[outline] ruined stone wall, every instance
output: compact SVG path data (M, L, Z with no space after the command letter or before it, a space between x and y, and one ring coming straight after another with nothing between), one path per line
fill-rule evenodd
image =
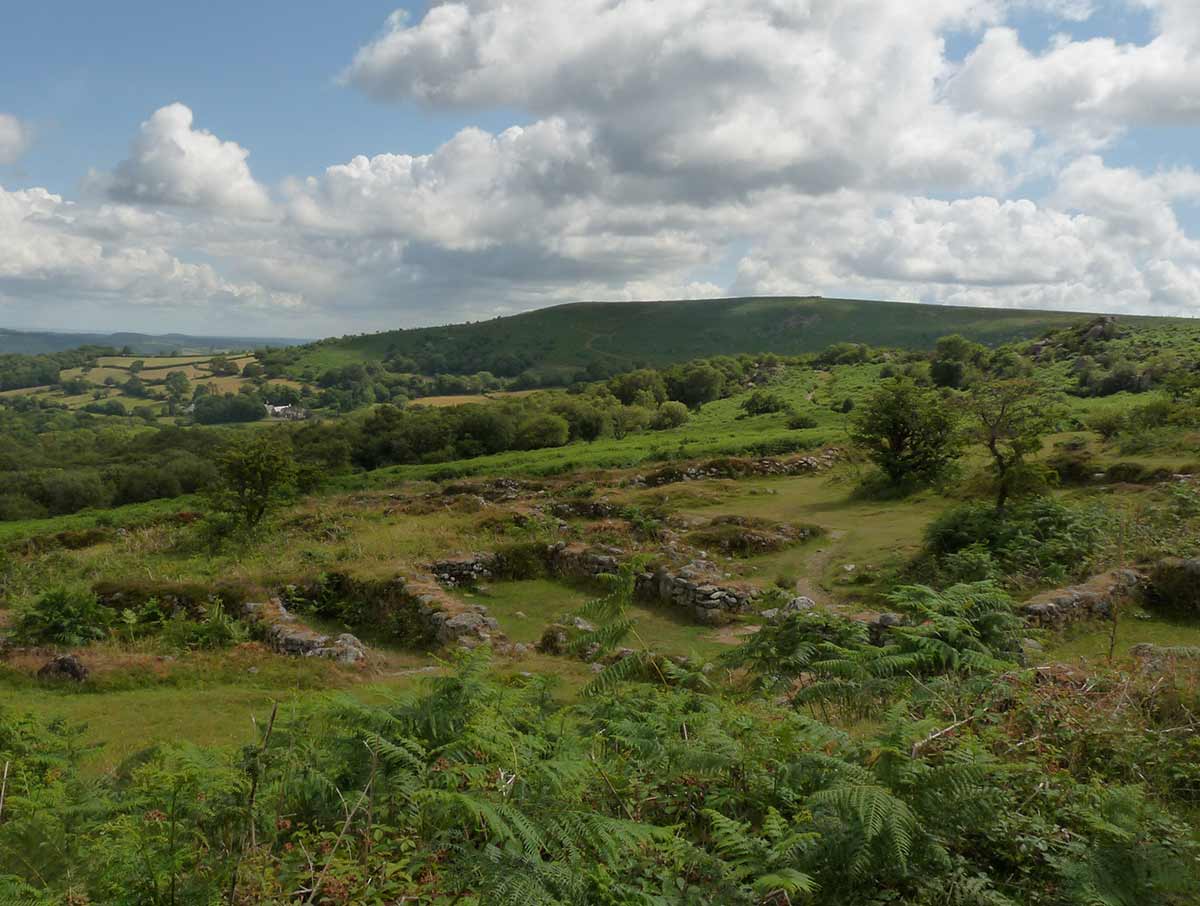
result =
M1020 613L1032 627L1050 629L1060 629L1085 620L1110 618L1116 606L1133 596L1144 582L1144 577L1134 570L1114 570L1094 577L1084 584L1042 593L1019 607Z

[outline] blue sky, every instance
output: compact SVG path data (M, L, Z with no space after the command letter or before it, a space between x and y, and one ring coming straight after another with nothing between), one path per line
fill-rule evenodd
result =
M0 325L270 332L333 333L489 317L565 301L805 293L977 305L1192 314L1200 307L1200 141L1200 3L1183 0L818 0L803 5L777 0L463 0L444 3L118 3L8 3L0 14Z
M119 0L103 4L50 2L28 6L17 15L0 13L15 26L0 30L0 107L32 124L38 136L38 151L0 174L71 194L89 168L110 166L126 156L130 137L150 112L176 100L187 103L210 130L252 149L251 163L259 179L272 183L291 176L311 174L356 155L400 151L427 153L452 136L466 122L501 129L520 119L507 111L444 112L407 105L385 108L337 83L355 49L370 40L393 10L405 8L418 12L423 5L365 0L342 4L215 0L194 4Z

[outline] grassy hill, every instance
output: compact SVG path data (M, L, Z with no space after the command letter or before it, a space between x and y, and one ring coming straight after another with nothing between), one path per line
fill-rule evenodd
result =
M276 338L236 338L177 334L157 335L124 332L111 334L16 330L0 328L0 354L12 353L34 355L63 351L87 345L111 347L117 349L128 347L137 355L169 355L173 353L192 354L212 354L266 347L283 347L299 344L301 340Z
M473 373L484 370L509 377L527 370L576 370L594 364L615 370L640 365L661 365L714 355L762 352L797 354L819 351L836 342L859 342L871 345L928 348L942 335L957 333L990 345L1034 336L1088 317L1079 313L976 308L808 297L804 298L762 298L624 303L574 303L482 322L331 339L295 350L292 368L299 372L378 360L397 355L413 358L418 370L429 372Z

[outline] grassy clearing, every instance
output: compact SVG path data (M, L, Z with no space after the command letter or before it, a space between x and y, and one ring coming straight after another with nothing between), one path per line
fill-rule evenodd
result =
M464 600L485 605L491 615L497 619L502 629L513 641L531 644L539 640L546 626L581 606L596 594L595 589L547 580L491 583L477 590L460 593ZM668 608L635 604L630 610L630 615L635 621L635 632L648 647L671 654L687 655L694 653L706 658L714 656L727 646L728 632L721 632L689 622ZM626 642L631 647L638 645L635 638Z
M1125 613L1118 621L1114 654L1119 660L1127 657L1129 650L1135 645L1144 643L1159 646L1177 646L1200 647L1200 624L1167 620L1138 611ZM1088 623L1072 628L1047 644L1044 659L1091 664L1099 664L1107 659L1111 637L1111 625L1106 623Z

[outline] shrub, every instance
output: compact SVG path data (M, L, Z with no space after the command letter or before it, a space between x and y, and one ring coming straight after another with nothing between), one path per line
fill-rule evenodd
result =
M653 420L651 427L656 430L663 430L682 426L687 422L690 416L688 407L679 401L667 401L660 406Z
M111 611L101 605L92 591L62 587L44 593L31 605L20 611L14 625L14 636L23 643L69 646L83 645L104 638L112 621Z
M756 389L747 399L742 402L740 407L746 415L752 416L787 411L790 407L786 400L778 394Z
M1200 618L1200 559L1182 559L1172 558L1159 562L1152 572L1149 591L1147 595L1147 604L1154 610L1180 617Z
M535 416L521 423L516 432L516 444L519 449L530 450L563 446L569 441L569 423L560 416L549 414Z
M1092 454L1085 450L1064 450L1049 458L1045 463L1056 476L1060 484L1082 484L1091 480L1097 470Z
M544 577L547 573L544 546L536 544L518 543L503 546L496 550L493 571L498 578L508 580L524 580Z
M1022 579L1059 581L1086 572L1099 547L1104 514L1095 509L1071 508L1049 498L1037 498L1013 505L1002 512L984 503L972 503L949 510L933 522L926 531L926 556L932 560L937 574L951 578L988 572ZM997 567L990 570L982 554L986 554Z
M1168 477L1170 473L1165 470L1157 469L1135 462L1118 462L1108 467L1105 471L1105 477L1109 482L1134 484L1152 482Z
M206 614L202 620L195 620L179 615L162 623L161 631L164 642L170 647L189 650L215 650L232 646L245 640L248 636L246 628L226 611L218 599L208 603Z
M1123 432L1128 426L1127 418L1123 413L1114 411L1096 413L1088 419L1087 426L1093 431L1100 435L1103 440L1109 441Z
M815 428L818 426L817 420L810 415L805 413L795 413L788 419L787 426L790 430L801 430Z

